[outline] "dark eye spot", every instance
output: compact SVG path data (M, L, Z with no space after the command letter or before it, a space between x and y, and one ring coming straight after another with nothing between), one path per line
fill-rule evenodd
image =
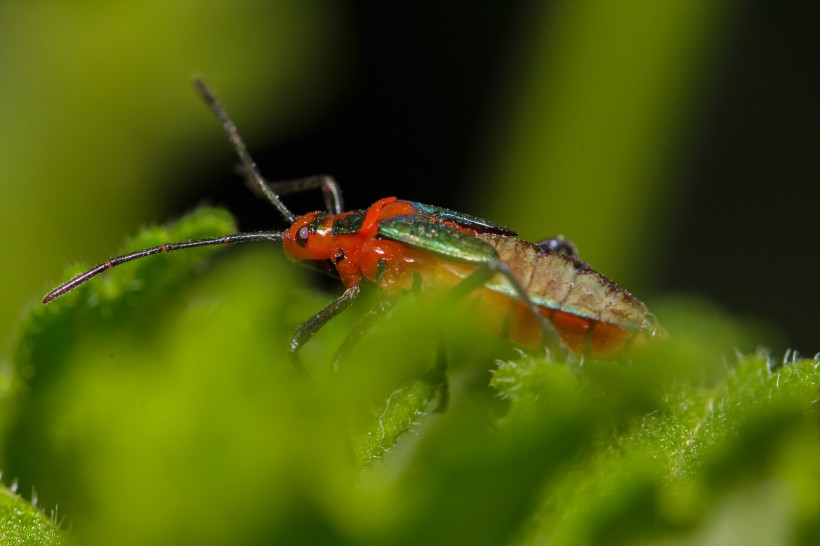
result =
M297 245L302 247L306 247L309 235L309 230L307 226L303 226L298 230L296 240Z

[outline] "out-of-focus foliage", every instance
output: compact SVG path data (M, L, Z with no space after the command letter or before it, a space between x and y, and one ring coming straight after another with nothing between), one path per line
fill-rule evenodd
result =
M304 358L316 381L304 381L290 369L284 344L289 331L322 305L322 297L303 287L304 272L284 262L279 248L235 249L198 276L200 260L214 249L157 256L110 272L27 317L15 359L31 378L5 398L4 466L19 477L22 491L35 487L44 506L59 504L82 543L155 544L455 544L730 544L815 543L820 537L820 428L816 411L820 362L802 359L784 364L761 354L735 358L731 346L743 342L743 332L711 310L673 302L657 307L663 320L677 328L672 340L633 362L562 363L527 355L497 362L482 352L485 338L464 320L459 323L411 298L383 320L333 375L324 366L359 316L355 310L343 314L306 347ZM129 243L124 251L171 239L208 236L233 229L231 219L218 210L201 209L169 229L150 229ZM442 373L431 373L436 351L435 332L443 332L447 343L449 404L442 409Z
M0 176L0 245L4 249L0 301L0 352L4 352L22 306L57 277L65 263L71 259L102 257L126 234L147 222L165 220L161 206L185 187L197 184L198 143L208 138L223 146L226 158L230 152L221 140L218 126L191 89L193 76L206 78L220 93L232 94L231 111L241 117L243 130L249 138L267 125L270 135L297 131L324 110L329 99L345 81L346 21L342 5L331 1L278 0L267 2L240 0L228 3L218 1L148 0L117 2L47 2L0 2Z

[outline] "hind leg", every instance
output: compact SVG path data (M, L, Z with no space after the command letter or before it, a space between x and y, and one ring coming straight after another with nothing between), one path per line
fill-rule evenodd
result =
M506 263L497 258L488 261L481 265L465 279L458 284L452 292L453 297L460 298L467 296L470 292L483 288L494 275L499 274L505 277L516 292L520 300L524 302L541 326L542 336L545 346L552 346L566 358L570 357L571 353L551 322L541 314L538 307L532 300L526 290L515 277Z
M581 259L577 247L572 242L565 240L562 235L558 235L558 236L541 240L535 243L544 253L551 252L555 252L563 254L576 259Z

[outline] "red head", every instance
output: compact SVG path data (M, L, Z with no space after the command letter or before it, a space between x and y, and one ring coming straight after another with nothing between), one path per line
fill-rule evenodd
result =
M362 276L374 280L382 278L384 270L379 266L396 259L408 252L400 243L377 238L379 219L413 213L412 205L390 196L378 201L365 211L352 211L336 214L313 212L295 219L292 224L283 234L283 249L292 260L330 261L336 269L347 287L358 285Z
M321 212L313 212L296 218L291 226L283 232L283 247L287 255L294 260L319 260L336 259L339 250L332 232L333 221L336 216Z

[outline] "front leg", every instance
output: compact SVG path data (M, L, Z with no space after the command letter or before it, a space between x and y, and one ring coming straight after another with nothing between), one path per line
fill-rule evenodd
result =
M279 195L286 195L321 188L327 211L333 214L339 214L343 212L344 208L341 190L339 185L331 175L315 175L309 177L269 183L269 187Z
M294 333L291 337L289 343L289 353L291 361L295 369L302 375L307 376L307 371L304 367L298 355L300 348L308 341L328 322L351 305L360 292L360 287L357 285L347 289L340 297L329 304L301 325Z
M246 171L245 167L239 166L240 171L245 175L247 183L250 189L261 196L266 197L271 194L282 196L321 188L327 211L333 214L340 214L344 209L341 188L331 175L316 175L308 177L283 181L271 182L261 178L257 179Z

